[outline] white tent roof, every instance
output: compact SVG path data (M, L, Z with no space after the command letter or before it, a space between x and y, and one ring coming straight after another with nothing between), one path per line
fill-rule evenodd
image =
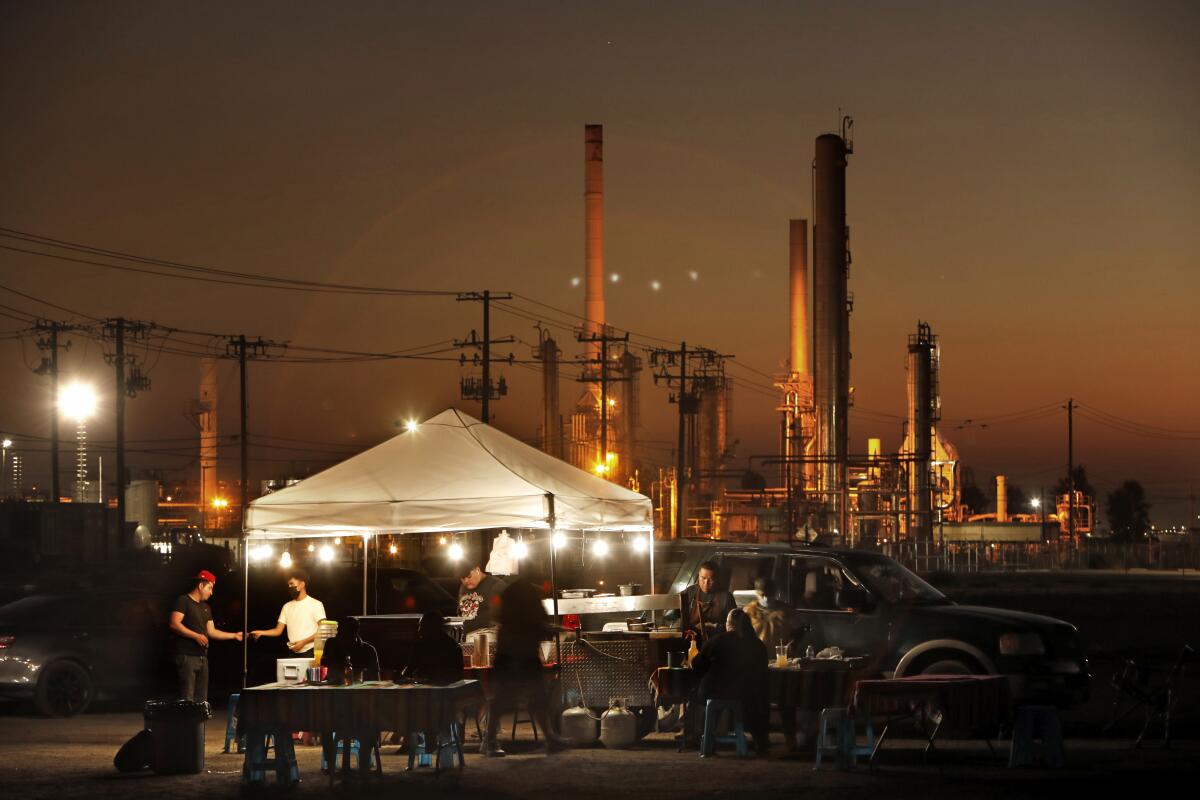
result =
M245 525L250 538L283 538L330 535L337 532L428 532L494 528L548 528L552 495L555 527L572 530L652 531L652 504L650 499L565 463L455 409L448 409L417 427L292 486L257 499L250 504Z

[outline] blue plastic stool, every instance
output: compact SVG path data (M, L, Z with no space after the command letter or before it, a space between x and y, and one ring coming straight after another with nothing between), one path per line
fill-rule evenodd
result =
M361 754L361 743L358 738L350 737L342 738L335 732L330 734L332 742L333 760L331 765L327 759L324 746L322 747L321 766L322 771L328 770L331 786L338 768L340 748L341 763L343 768L361 769L363 765ZM368 755L367 768L374 768L377 773L382 774L378 740L377 736L368 749Z
M737 756L748 756L748 751L744 727L743 707L740 700L712 698L707 701L705 708L704 729L701 739L700 756L705 757L716 755L716 744L735 744ZM733 735L717 736L717 729L721 715L726 710L730 711L733 719Z
M847 708L825 708L820 712L818 733L816 741L814 770L819 768L824 757L833 756L838 769L854 769L858 756L868 756L872 753L874 745L874 734L873 723L869 715L865 720L867 744L857 745L856 720Z
M240 697L240 693L231 693L229 702L223 750L222 753L230 753L231 744L236 738L236 753L243 753L245 744L244 737L239 738L236 733L237 721L237 708Z
M1039 755L1048 768L1061 768L1064 764L1064 758L1060 722L1056 708L1049 706L1019 706L1015 708L1009 768L1033 764Z
M292 786L300 780L293 744L290 736L277 731L269 732L261 731L249 731L246 735L246 750L243 769L243 781L248 784L257 785L264 783L267 769L274 769L278 783L282 786ZM273 748L275 752L274 758L267 758L267 751Z
M410 732L409 737L409 749L407 769L412 770L415 764L417 768L433 766L435 770L435 778L440 776L443 758L449 757L449 768L454 768L454 756L458 756L460 770L465 764L462 741L463 737L463 725L453 721L445 735L433 736L423 732Z

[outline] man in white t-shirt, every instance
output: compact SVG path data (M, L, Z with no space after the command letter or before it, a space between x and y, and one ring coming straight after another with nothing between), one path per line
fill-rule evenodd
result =
M327 616L322 602L307 594L306 585L308 578L307 572L301 569L295 569L289 574L288 587L293 599L283 605L276 626L271 629L251 631L251 636L256 640L262 636L279 636L287 631L288 647L292 652L302 656L312 652L319 622Z

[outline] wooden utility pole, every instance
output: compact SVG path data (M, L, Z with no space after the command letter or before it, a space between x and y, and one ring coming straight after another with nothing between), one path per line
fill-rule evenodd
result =
M138 392L148 390L151 385L150 379L142 373L135 359L126 355L126 335L136 338L145 338L150 332L154 324L115 318L104 321L105 336L114 339L114 354L105 356L108 363L114 367L116 380L115 404L116 430L116 487L118 510L118 537L123 541L126 519L126 489L127 472L125 456L125 409L126 399L136 396ZM139 520L152 528L155 521Z
M487 289L480 293L476 292L464 293L457 296L458 301L480 301L483 307L483 332L482 341L476 340L473 333L467 340L454 342L457 347L477 346L481 348L482 376L478 386L472 380L464 379L461 383L461 395L463 399L479 399L481 403L481 416L484 423L490 423L490 400L493 395L493 387L490 374L491 362L491 345L510 343L516 341L511 335L494 341L490 337L490 301L495 300L511 300L511 293L493 294ZM496 399L507 394L507 386L502 378L495 392ZM506 360L511 363L514 357L510 354ZM465 364L465 356L460 362Z
M579 380L586 383L600 383L600 434L599 461L604 477L612 478L609 474L609 411L608 388L610 382L622 382L632 379L630 375L612 379L609 374L609 366L608 346L610 342L628 343L629 333L618 336L611 335L606 325L601 333L580 333L576 340L582 343L599 344L597 359L584 361L585 366L598 366L598 375L585 369ZM623 413L629 413L630 409L623 409Z
M243 334L229 337L226 346L226 358L237 358L239 365L240 443L240 492L239 499L244 542L245 521L249 503L248 430L247 373L246 367L247 360L265 356L268 348L287 346L271 341L265 340L261 337L251 340Z

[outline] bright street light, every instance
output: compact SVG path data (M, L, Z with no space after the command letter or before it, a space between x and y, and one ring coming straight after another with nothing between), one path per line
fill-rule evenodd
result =
M1030 502L1031 506L1036 509L1041 507L1041 502L1040 498L1033 498Z
M58 407L63 414L75 420L82 420L86 419L94 414L97 406L97 397L95 392L90 386L76 382L69 385L60 390L58 400Z

